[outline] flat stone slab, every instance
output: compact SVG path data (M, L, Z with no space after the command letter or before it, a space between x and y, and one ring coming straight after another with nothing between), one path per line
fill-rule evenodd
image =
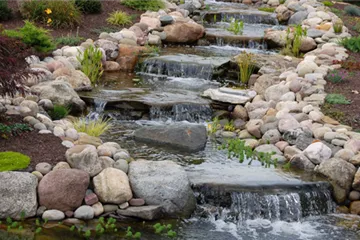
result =
M228 88L222 87L224 88L214 89L210 89L206 90L203 94L204 97L208 97L212 99L213 100L234 104L243 104L247 102L252 100L257 94L255 91L249 90L244 90Z
M125 209L121 209L117 210L117 214L120 215L131 217L135 217L146 220L153 220L158 219L161 217L162 213L162 207L157 205L148 205L150 206L145 206L129 207Z

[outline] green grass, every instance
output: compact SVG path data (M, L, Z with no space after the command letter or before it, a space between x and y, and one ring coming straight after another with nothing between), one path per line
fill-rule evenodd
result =
M30 163L30 158L27 156L23 154L16 152L0 152L0 172L6 171L10 171L19 170L27 168Z
M334 5L335 4L330 1L324 1L322 2L325 6L330 7Z
M325 102L331 104L348 104L352 103L350 101L346 99L346 97L340 94L328 94L325 99Z
M89 135L90 136L98 137L109 130L112 126L110 122L110 119L107 120L101 117L100 116L97 120L93 120L87 121L84 119L76 119L73 123L75 129L79 132L83 132Z
M165 4L160 0L123 0L122 3L124 5L137 10L144 11L150 10L151 11L157 11L161 9L165 8Z
M111 13L110 13L108 18L106 19L107 23L118 26L122 26L133 23L132 22L132 18L127 13L120 11L115 11Z

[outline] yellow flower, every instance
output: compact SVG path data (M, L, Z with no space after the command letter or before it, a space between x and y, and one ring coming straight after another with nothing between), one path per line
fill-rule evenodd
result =
M46 14L48 14L48 15L52 13L52 10L48 8L45 10Z
M49 24L53 21L52 20L50 17L47 21L47 24Z

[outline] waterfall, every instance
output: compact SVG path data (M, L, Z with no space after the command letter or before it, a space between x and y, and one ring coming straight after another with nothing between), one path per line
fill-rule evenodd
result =
M94 99L94 110L90 111L88 115L87 115L85 119L88 120L95 120L99 118L103 113L105 109L107 102L107 101L99 99Z
M169 119L176 121L202 122L206 121L211 119L212 111L211 107L208 105L181 104L180 104L178 104L168 107L152 106L150 109L150 119L153 120L167 121Z

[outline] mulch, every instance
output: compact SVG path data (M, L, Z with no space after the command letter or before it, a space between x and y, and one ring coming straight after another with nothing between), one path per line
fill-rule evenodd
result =
M115 31L119 31L125 27L129 27L140 20L140 16L143 12L131 9L121 4L119 0L117 1L102 1L102 13L98 14L87 14L83 15L81 23L79 27L79 36L85 39L85 40L89 38L93 39L97 39L99 35L99 30L106 28L110 28ZM7 21L0 22L5 29L12 29L24 26L24 19L22 19L18 9L17 1L8 1L8 6L13 10L14 16L11 20ZM133 17L132 19L133 23L128 25L116 27L107 23L106 20L113 11L122 11ZM77 31L77 27L72 28L68 28L52 29L44 25L36 24L50 30L51 35L55 38L57 37L76 36Z
M67 148L62 145L62 140L59 138L51 134L38 134L36 130L29 132L24 132L17 136L12 136L6 139L0 137L0 152L6 151L10 151L19 152L26 155L30 157L31 161L29 167L25 170L30 171L35 170L35 166L39 163L46 162L54 166L61 161L66 161L65 154ZM24 123L20 117L0 117L0 123L7 125L18 123Z
M337 104L333 105L327 104L323 108L324 112L331 114L339 121L344 124L351 126L355 131L360 131L360 53L353 53L348 50L349 57L345 62L357 62L357 67L351 69L347 69L341 68L339 71L343 72L345 76L345 80L343 82L334 84L329 81L325 87L325 91L328 93L335 93L344 95L348 100L352 103L348 105L341 105ZM359 36L359 32L354 31L352 27L354 26L356 22L360 22L360 17L341 16L341 18L352 36ZM336 3L333 7L342 11L348 4L340 3Z

